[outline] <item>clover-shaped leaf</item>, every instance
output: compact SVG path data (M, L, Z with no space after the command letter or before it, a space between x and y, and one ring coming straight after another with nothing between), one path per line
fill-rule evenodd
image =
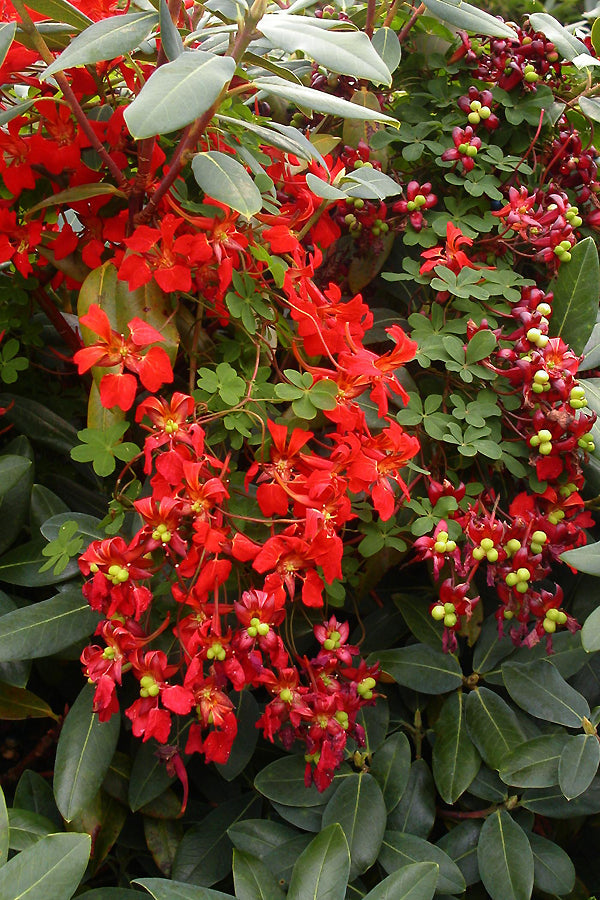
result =
M122 442L122 438L130 425L126 422L118 422L105 429L95 429L87 428L78 432L78 437L82 443L71 450L71 457L78 462L91 462L97 475L105 477L113 473L116 467L116 458L124 462L129 462L142 451L134 442Z

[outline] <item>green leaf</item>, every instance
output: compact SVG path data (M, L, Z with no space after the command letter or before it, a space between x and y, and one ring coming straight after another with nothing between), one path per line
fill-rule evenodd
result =
M139 139L172 132L183 128L211 108L225 86L232 79L235 69L235 61L229 57L219 57L204 50L185 51L176 59L155 70L131 105L126 108L124 116L128 128L134 139Z
M534 877L534 863L532 850L526 835L520 827L505 810L498 810L487 818L482 827L478 844L478 857L481 879L492 900L530 900Z
M583 625L581 633L581 638L583 649L590 653L600 650L600 606L588 616Z
M14 611L2 617L2 632L0 636L0 660L30 659L48 656L61 650L92 633L98 622L98 614L91 610L80 589L68 589L51 598Z
M239 797L225 801L212 811L197 825L187 831L177 850L172 873L175 879L194 884L209 887L230 874L232 863L232 844L227 834L227 829L236 822L256 814L260 806L260 799L253 794L245 794Z
M141 885L157 900L236 900L232 896L210 888L191 885L173 880L154 878L135 879L133 883Z
M544 13L535 13L529 17L530 23L534 30L542 33L553 43L560 54L567 60L571 61L581 54L588 54L588 49L584 43L578 39L565 28L551 15Z
M279 50L283 50L289 53L300 51L334 73L365 79L377 84L391 85L391 73L380 55L376 51L365 33L360 31L332 31L329 22L312 18L279 13L263 15L257 29Z
M408 783L400 801L388 816L388 829L406 832L425 838L429 835L436 818L436 794L432 774L425 760L419 758L412 763Z
M533 788L550 786L558 783L558 767L560 758L564 748L567 736L563 733L556 735L543 735L521 743L505 756L499 770L500 778L508 785L512 786Z
M253 84L257 89L271 95L280 97L298 106L310 109L315 112L328 114L348 119L360 119L374 121L388 122L394 126L398 126L397 120L378 111L351 102L330 94L307 87L289 82L276 76L272 76L254 80Z
M287 806L308 807L321 806L329 801L340 783L340 777L334 778L334 783L323 792L319 793L315 785L306 788L304 780L306 764L303 758L298 756L286 756L274 761L259 772L254 781L254 787L264 796L271 800Z
M474 779L480 767L481 759L467 732L463 693L459 690L450 695L445 701L435 725L436 736L432 756L432 770L435 782L442 799L450 805L454 804Z
M54 772L54 794L58 808L67 822L71 821L95 796L101 785L115 751L120 729L120 716L114 715L106 722L99 722L98 714L93 711L94 686L86 685L69 711L62 729L57 748Z
M386 809L382 792L376 780L370 774L358 773L349 776L342 784L328 803L323 815L322 828L337 822L342 828L349 848L351 861L349 879L352 880L367 870L377 859L386 826Z
M113 16L96 22L88 27L72 41L68 47L47 68L41 76L41 80L67 68L93 64L101 61L114 59L119 56L132 52L150 33L158 23L158 13L151 11Z
M454 690L462 684L462 671L458 662L454 656L421 644L417 644L393 650L385 650L377 656L383 671L389 674L397 683L426 694L438 694Z
M156 754L156 745L153 740L142 744L137 751L133 764L129 781L128 800L131 810L135 812L162 794L175 778L168 774L165 764L159 760Z
M261 860L268 856L272 851L276 850L284 844L298 836L298 831L280 823L267 819L247 819L232 826L228 829L228 834L235 848Z
M29 718L41 718L50 717L58 721L59 718L45 701L26 689L3 683L0 683L0 719L11 720L21 720Z
M403 832L393 831L386 831L380 855L378 861L388 873L392 872L409 864L417 862L430 862L439 865L439 874L436 891L449 894L462 893L465 889L465 882L459 868L442 849L417 836Z
M56 22L69 24L78 30L82 30L93 24L93 20L65 0L28 0L27 7L48 17Z
M432 900L438 879L438 866L434 863L414 863L402 867L378 883L368 894L364 895L363 900Z
M108 887L102 887L84 893L78 896L78 900L141 900L139 891L130 890L126 888ZM143 897L146 895L140 895Z
M26 457L22 456L8 454L0 457L0 499L4 497L20 480L32 467L32 461Z
M490 14L460 0L424 0L425 5L430 13L442 21L450 24L460 29L464 29L478 34L507 38L514 41L518 41L518 36L513 29Z
M477 857L477 845L482 822L470 819L461 822L440 838L437 844L456 864L460 870L467 886L477 883L480 879Z
M53 821L40 814L18 808L13 808L7 812L10 830L9 843L11 849L22 851L36 843L42 838L59 830Z
M595 734L568 735L558 766L558 779L559 785L565 797L569 800L582 794L589 786L597 772L600 761L600 745Z
M566 799L558 785L540 789L527 789L521 796L521 806L537 814L558 819L569 819L587 815L593 815L600 812L600 777L596 776L592 781L587 790L577 797L571 800Z
M593 98L589 98L581 95L578 99L578 104L581 111L584 115L596 122L600 122L600 100Z
M0 25L0 65L2 65L13 41L16 30L16 22L11 23L7 22Z
M533 853L534 865L534 884L539 890L549 894L556 894L561 895L570 894L574 887L576 875L575 868L571 860L565 851L555 843L535 833L529 833L527 836Z
M4 793L0 786L0 867L6 863L8 858L9 842L9 826L8 813Z
M30 215L42 209L53 206L64 204L69 206L84 200L102 196L114 196L122 198L127 196L112 184L104 183L97 184L85 184L72 187L56 193L31 207L28 211Z
M596 542L585 546L576 548L565 552L560 555L560 559L580 572L592 575L600 576L600 542ZM582 643L586 650L591 652L586 639L585 641L582 633ZM597 626L595 625L587 630L595 633ZM592 637L592 643L600 639L597 637ZM595 381L600 379L591 379L591 381Z
M68 455L71 449L77 442L77 431L72 425L42 404L27 397L19 397L9 394L1 394L0 399L0 406L10 406L2 420L12 423L18 431L31 439L34 443L38 443L51 450Z
M468 695L466 703L466 720L470 737L485 762L493 769L499 769L505 757L510 751L523 742L524 738L514 712L503 699L492 691L484 687L479 687Z
M350 856L344 832L339 824L333 823L319 833L302 853L294 867L287 896L288 900L344 900L350 867Z
M394 72L397 68L401 59L401 46L396 33L393 29L384 26L376 30L373 35L372 40L373 46L386 65L390 73Z
M64 823L55 803L52 788L45 778L32 770L26 769L19 780L14 795L14 806L26 810L36 813L54 822L54 831L62 830Z
M411 751L407 737L401 732L397 732L388 738L376 751L369 771L378 783L382 791L387 813L391 812L398 804L408 783L411 763Z
M235 849L233 853L233 872L236 900L285 900L285 895L272 872L261 862L248 853Z
M466 349L466 360L467 364L473 364L488 357L492 353L496 346L497 342L496 337L492 331L488 330L483 330L475 333L468 343Z
M160 0L159 10L161 43L166 56L169 61L173 61L184 52L184 48L182 39L178 29L172 20L166 0Z
M69 900L77 888L87 866L91 844L90 836L86 834L54 834L43 838L33 846L21 852L6 863L0 870L0 897L5 900L46 900L50 897L54 900Z
M570 727L581 728L583 717L589 717L590 711L587 701L564 680L554 666L545 659L523 664L512 662L503 663L502 674L506 688L514 701L533 716Z
M227 764L216 764L217 771L228 781L233 781L243 770L252 757L258 740L259 731L256 727L256 722L260 716L257 702L252 694L245 690L238 694L232 693L231 698L235 705L235 711L238 727Z
M247 218L250 218L262 209L262 196L251 177L243 166L235 159L219 151L208 151L197 153L194 157L192 163L192 170L196 181L203 191L210 197L227 205Z
M571 260L560 267L558 276L549 289L554 291L553 312L549 332L554 336L561 337L572 349L575 354L582 354L595 325L600 291L600 275L597 249L593 238L589 236L576 244L571 250Z

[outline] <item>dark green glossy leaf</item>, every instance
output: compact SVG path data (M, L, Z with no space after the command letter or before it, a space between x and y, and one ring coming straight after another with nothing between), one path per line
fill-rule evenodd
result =
M13 544L27 524L28 515L31 499L31 495L35 474L33 447L25 436L19 436L5 448L7 456L1 458L14 457L23 460L22 468L20 477L13 483L4 485L2 491L1 508L3 519L3 526L0 532L0 554L4 554ZM21 549L18 544L16 550Z
M55 825L55 831L62 830L63 826L63 819L56 806L52 789L48 781L35 771L27 769L22 775L17 785L14 796L14 806L24 810L29 810L53 821Z
M498 624L494 615L485 620L474 648L473 657L473 671L479 673L486 673L496 668L498 663L514 652L514 645L506 634L501 640L498 636Z
M411 750L407 737L400 731L392 735L379 747L374 756L369 772L377 781L382 791L385 804L388 813L392 811L398 804L408 783L411 763Z
M581 728L582 717L589 717L590 713L588 702L565 681L554 667L546 659L527 664L508 662L501 667L505 685L513 700L530 714L538 718L570 727Z
M115 750L120 728L120 716L113 715L108 722L100 722L93 708L94 686L86 685L71 708L62 728L57 748L54 775L54 794L58 808L67 821L71 821L95 796L101 785Z
M233 873L235 892L237 900L284 900L285 895L277 880L270 869L259 860L255 859L252 855L239 850L234 850L233 857Z
M339 782L339 776L328 789L320 794L314 785L306 789L304 780L306 764L303 758L296 756L287 756L276 760L265 768L256 776L254 784L256 789L267 798L283 805L304 807L321 806L328 801L333 795Z
M280 884L284 887L288 886L292 875L293 869L300 855L306 848L313 838L312 834L298 834L297 836L282 843L278 848L273 850L266 855L263 860L264 864L276 875Z
M438 866L434 863L425 862L411 864L404 866L384 879L364 896L364 900L431 900L434 894L438 877Z
M229 57L221 57L199 50L185 52L176 59L160 67L153 73L131 105L126 108L124 116L128 129L134 138L139 139L172 132L188 125L210 108L235 72L235 61Z
M568 735L558 766L558 779L559 785L565 797L570 800L582 794L589 786L597 772L600 761L600 745L595 734Z
M526 789L521 796L521 806L537 814L559 819L568 819L586 815L591 815L600 812L600 776L595 776L587 790L577 797L571 800L566 799L558 785L540 789Z
M232 826L228 829L228 834L235 848L262 860L271 852L286 842L298 836L298 832L294 829L280 823L266 819L247 819Z
M600 293L600 276L597 250L594 240L591 236L578 242L571 250L571 261L560 266L559 274L551 286L554 293L552 319L549 327L551 335L560 337L569 345L575 354L581 354L591 334L596 321L598 306L597 298Z
M61 513L68 512L68 507L57 495L41 484L33 484L30 497L30 523L32 530L42 527L43 523L52 517Z
M69 589L47 600L11 612L2 617L2 632L0 636L0 659L4 660L37 658L58 652L92 633L98 622L98 614L92 610L79 589Z
M236 900L230 895L210 888L192 885L177 881L157 878L141 878L134 880L133 884L139 884L145 888L155 900Z
M364 728L365 736L365 743L363 751L373 755L383 743L388 732L390 716L389 707L386 697L380 697L373 706L366 706L361 709L357 716L357 723Z
M35 844L43 837L60 830L53 821L37 813L17 808L13 808L8 811L8 820L10 829L9 844L11 849L21 851Z
M289 806L270 800L273 809L284 821L289 823L304 831L315 833L321 831L322 819L326 804L308 807L293 806Z
M456 864L460 870L467 886L474 884L480 880L477 856L477 845L482 825L482 821L472 820L464 820L454 827L437 842L437 846L441 848Z
M508 753L524 741L524 737L514 712L503 699L487 688L481 687L469 693L466 703L466 718L469 735L484 761L493 769L499 769Z
M228 827L245 818L255 816L260 809L260 799L253 794L247 794L225 801L212 811L197 825L191 828L185 835L178 848L173 867L173 878L177 880L203 886L209 887L227 876L231 872L233 846L227 834Z
M419 759L413 762L411 766L408 783L399 802L388 816L387 827L392 830L405 831L424 838L428 836L433 826L435 819L436 794L432 774L425 760Z
M8 684L0 683L0 719L11 720L20 720L30 718L41 718L50 717L58 721L59 718L45 701L30 691Z
M170 875L178 846L183 836L182 824L173 819L155 818L143 815L144 836L147 846L158 869L168 877Z
M600 650L600 606L588 616L583 625L581 635L582 645L589 654Z
M383 651L378 657L382 670L388 673L397 683L426 694L438 694L454 690L462 684L462 673L460 665L455 657L421 644L416 644L394 650Z
M482 827L478 844L478 857L481 879L492 900L529 900L533 888L534 872L533 854L526 834L505 810L498 810L487 818Z
M478 772L481 762L481 757L472 742L467 731L464 705L465 701L462 691L456 691L447 698L438 717L435 727L436 736L432 756L432 772L438 791L446 803L452 806L469 786Z
M11 455L0 456L0 501L6 494L26 473L32 466L31 460L23 456Z
M139 891L135 891L124 888L110 887L102 887L84 893L78 896L78 900L140 900L141 895Z
M533 854L534 862L534 884L541 891L551 894L565 895L570 893L574 887L576 874L574 865L565 851L555 843L535 833L529 833L528 837Z
M559 761L564 748L567 737L565 733L554 735L544 735L524 742L517 746L504 758L499 771L500 776L507 785L519 787L545 787L558 784L558 771Z
M358 773L352 775L344 781L329 802L323 815L323 828L337 822L344 832L350 853L350 880L366 871L377 859L386 826L386 809L382 792L376 780L370 774Z
M43 838L34 845L18 854L6 863L0 870L0 897L4 900L49 900L70 900L79 883L88 863L91 842L89 835L77 834L54 834Z
M34 442L63 454L68 455L70 451L77 443L77 430L65 420L41 403L26 397L19 397L9 394L1 394L0 399L0 406L10 406L3 419L14 425L16 429Z
M4 792L0 786L0 867L4 865L8 859L9 841L9 825L8 814Z
M450 894L461 893L465 890L465 882L459 868L441 848L423 839L411 834L394 831L386 831L378 861L388 873L392 872L408 864L419 862L431 862L439 865L439 876L436 888L437 892Z
M443 631L430 615L426 605L415 603L412 595L393 594L393 600L399 609L406 624L417 640L434 648L442 650Z
M337 823L333 823L314 838L298 859L293 871L287 896L289 900L344 900L350 867L350 857L347 843L342 828Z
M137 751L130 774L128 799L131 810L135 812L162 794L174 779L167 773L166 766L156 755L156 744L152 741L141 745Z

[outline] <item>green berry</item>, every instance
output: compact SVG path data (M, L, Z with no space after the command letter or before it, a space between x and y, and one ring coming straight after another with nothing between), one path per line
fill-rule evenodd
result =
M446 613L443 605L439 604L432 608L431 613L432 618L437 621L441 621L445 617Z

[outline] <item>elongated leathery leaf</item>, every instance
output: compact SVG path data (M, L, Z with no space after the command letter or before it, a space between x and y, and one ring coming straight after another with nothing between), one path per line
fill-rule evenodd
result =
M367 870L377 859L386 826L386 810L382 792L377 782L369 773L352 774L340 787L329 802L323 815L323 828L337 821L342 828L349 846L351 863L350 870L350 881Z
M301 855L294 867L287 896L289 900L341 900L345 897L350 863L349 849L342 829L339 824L333 823L314 838Z
M577 355L582 353L593 330L596 320L600 290L600 273L597 248L591 235L572 247L570 261L561 265L558 276L551 285L554 294L552 319L549 332L554 336L561 337Z
M43 80L56 72L69 68L91 64L115 58L132 51L146 38L158 23L158 13L151 11L109 17L91 25L75 38L71 43L45 71L42 76Z
M98 614L91 610L80 589L69 589L47 600L11 612L2 617L2 632L0 636L0 660L29 659L50 655L61 650L93 632L98 622Z
M540 660L523 664L512 662L503 663L502 672L506 688L514 701L533 716L570 727L581 728L582 718L590 715L589 706L586 699L569 685L547 660Z
M481 762L481 758L467 732L464 705L464 697L461 690L450 695L446 700L436 723L436 738L433 750L432 769L437 788L446 803L453 804L468 787L478 772Z
M91 841L88 834L53 834L43 838L34 845L18 854L0 868L0 897L4 900L22 900L70 900L79 883L88 863Z
M119 735L120 721L119 716L112 716L108 722L100 722L92 706L94 688L86 684L68 714L62 729L57 749L54 776L54 791L57 807L68 822L77 815L96 794L110 765Z
M505 810L498 810L487 818L481 830L478 845L478 856L480 873L484 885L492 900L529 900L533 888L534 872L534 863L533 854L526 834Z
M176 59L162 66L153 73L131 105L125 110L124 117L128 128L134 138L139 139L172 132L185 127L209 109L233 76L236 62L230 57L219 57L205 51L185 51Z

